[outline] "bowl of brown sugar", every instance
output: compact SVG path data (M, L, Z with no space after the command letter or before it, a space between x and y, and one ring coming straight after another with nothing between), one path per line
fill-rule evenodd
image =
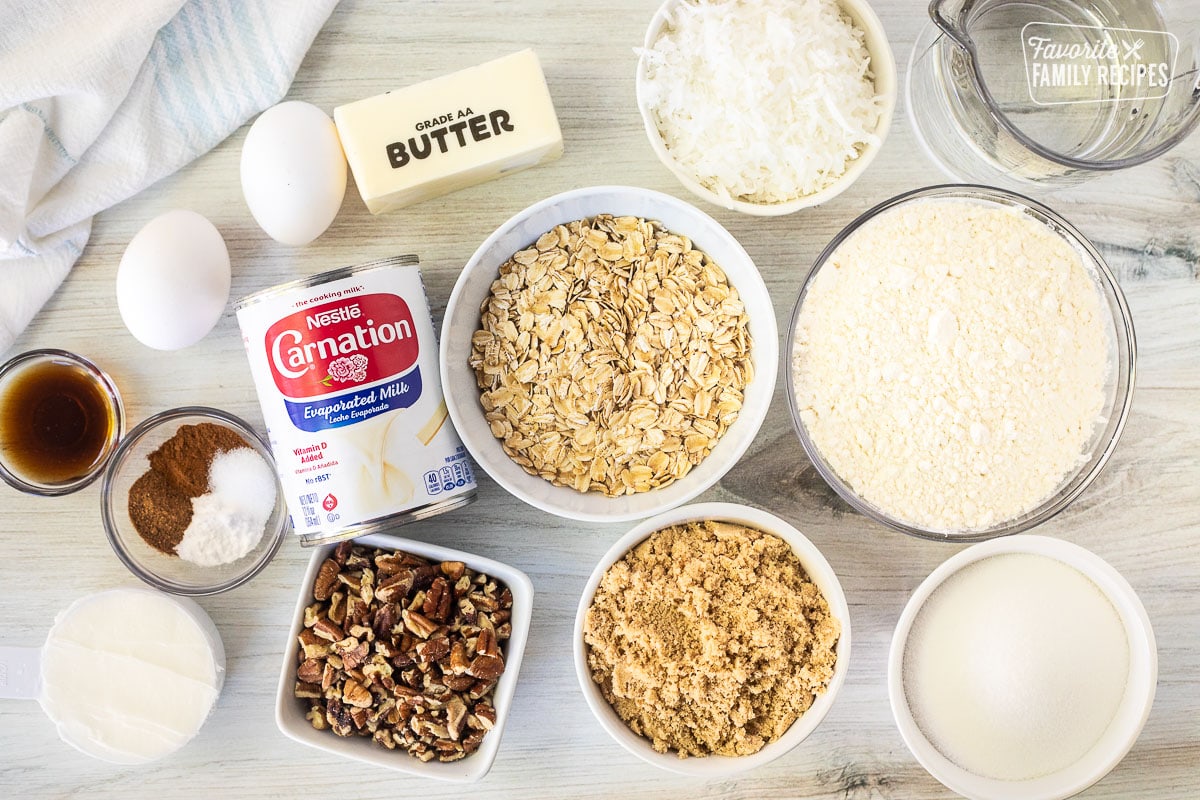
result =
M139 578L155 588L181 595L210 595L231 589L255 577L275 555L285 538L289 520L268 445L246 422L226 412L206 407L183 407L158 413L136 426L122 442L109 463L102 483L102 518L108 538L119 559Z
M644 521L615 543L594 570L581 598L575 622L574 657L577 677L589 707L603 728L626 750L649 763L675 773L712 778L734 775L767 763L792 750L814 730L831 707L849 666L850 620L844 594L830 564L805 536L780 518L760 510L736 504L704 503L678 508Z

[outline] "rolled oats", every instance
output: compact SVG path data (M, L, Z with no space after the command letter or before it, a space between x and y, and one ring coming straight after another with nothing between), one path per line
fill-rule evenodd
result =
M503 264L481 308L481 327L474 333L469 363L475 372L486 421L505 452L525 470L559 485L616 496L667 486L702 461L737 417L753 372L748 318L743 303L719 266L685 237L667 231L660 223L629 216L600 215L553 228Z

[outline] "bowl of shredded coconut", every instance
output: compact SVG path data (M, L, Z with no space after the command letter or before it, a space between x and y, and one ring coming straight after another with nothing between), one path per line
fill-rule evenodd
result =
M841 193L863 173L881 148L893 115L897 92L895 61L880 21L868 4L858 0L667 0L652 18L639 57L636 80L637 100L650 144L661 161L689 191L715 205L755 215L782 215L819 204Z
M259 573L275 555L287 533L289 519L268 445L244 420L223 411L205 407L181 407L150 416L132 430L112 457L102 483L102 517L107 536L118 557L137 577L153 587L181 595L211 595L239 586Z
M895 529L924 538L970 542L1027 530L1057 515L1089 487L1114 451L1132 402L1136 345L1131 317L1119 285L1095 248L1069 223L1047 207L1014 193L981 186L934 186L900 195L864 213L829 243L805 281L793 313L787 350L791 373L786 385L795 429L813 465L830 486L856 510Z

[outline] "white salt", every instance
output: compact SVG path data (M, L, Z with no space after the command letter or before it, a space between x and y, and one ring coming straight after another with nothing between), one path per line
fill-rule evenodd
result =
M903 680L908 703L918 727L943 755L969 772L998 780L1026 780L1056 772L1077 762L1095 745L1112 721L1125 692L1129 669L1129 643L1117 610L1091 580L1072 567L1050 557L1027 554L1004 554L980 560L959 571L934 591L915 618L904 654Z
M238 560L254 549L261 539L276 502L276 479L271 466L256 452L249 448L240 448L216 454L210 466L209 477L209 492L193 499L192 519L175 551L181 558L201 566L218 566Z

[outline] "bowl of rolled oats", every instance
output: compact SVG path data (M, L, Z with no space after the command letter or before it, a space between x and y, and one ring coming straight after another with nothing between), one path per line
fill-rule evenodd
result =
M641 519L685 503L716 483L748 449L768 410L777 373L778 341L773 305L756 265L730 232L694 206L665 194L633 187L603 186L569 191L538 202L507 221L480 246L463 270L448 302L441 335L441 374L450 416L467 449L487 474L508 491L537 508L571 519L608 522Z
M458 782L478 781L491 769L511 705L530 625L534 587L526 575L513 567L477 556L382 533L316 548L306 572L285 652L276 699L276 719L279 730L294 741L335 755L421 777Z

